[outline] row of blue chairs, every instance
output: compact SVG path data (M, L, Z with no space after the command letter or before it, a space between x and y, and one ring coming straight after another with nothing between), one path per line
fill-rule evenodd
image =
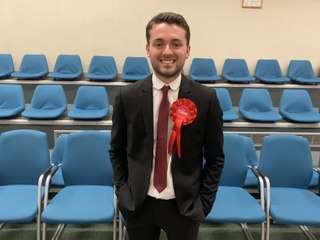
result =
M229 58L225 60L222 71L222 78L227 81L235 83L249 83L258 80L265 83L287 83L291 81L303 84L316 84L320 83L320 77L316 76L311 63L309 60L291 60L288 67L288 72L287 77L283 75L279 62L275 59L259 59L257 62L254 75L251 75L245 59L231 59ZM213 59L209 58L193 58L190 68L189 75L191 79L202 82L215 82L220 80L221 76L217 74L216 66Z
M189 75L191 79L201 82L214 82L218 81L222 78L226 81L239 83L240 82L250 83L256 80L267 83L287 83L292 80L294 82L306 84L319 84L320 78L316 76L311 63L309 60L291 60L288 67L288 76L283 75L279 62L275 59L258 59L256 66L254 76L250 74L247 64L245 59L226 59L223 66L222 73L222 77L218 75L214 60L210 58L194 58L190 66ZM83 70L80 57L79 55L59 55L56 61L53 72L49 73L45 55L38 55L26 54L23 58L18 72L14 72L14 68L11 54L0 54L0 78L10 77L21 79L36 79L48 76L49 78L67 80L80 78L83 74ZM91 60L88 72L85 77L90 80L103 81L107 81L114 80L118 74L115 59L111 56L93 56ZM135 81L143 79L151 74L147 58L145 57L127 57L124 63L121 78L127 81Z
M310 96L307 90L299 89L284 89L281 96L279 107L279 113L275 111L269 91L267 89L259 88L244 88L241 94L238 111L245 120L260 122L275 122L283 119L291 122L312 123L320 122L320 109L316 112ZM232 103L230 94L227 88L215 88L223 113L223 121L234 121L239 119L239 116Z
M308 230L308 226L320 226L320 200L319 196L309 189L313 174L319 175L319 170L315 171L313 167L313 162L308 140L300 136L283 134L273 135L264 137L258 164L247 169L248 160L247 147L243 137L238 135L229 133L224 135L225 139L224 150L226 158L221 180L216 199L215 205L206 220L210 222L219 221L225 223L261 223L261 239L269 239L270 219L275 224L298 225L309 236L313 235ZM259 179L260 193L260 205L251 198L243 189L248 171L252 171L252 175ZM247 162L243 160L247 158Z
M46 56L42 54L28 54L24 55L18 71L14 72L14 66L12 56L9 54L0 54L0 78L6 78L10 77L20 79L40 79L46 77L57 80L72 80L81 78L83 74L83 69L80 56L78 55L58 55L53 71L49 73ZM85 76L88 79L98 81L108 81L113 80L117 77L118 73L115 61L112 56L93 56L91 60L88 72ZM122 73L122 79L129 81L134 81L145 78L151 74L147 59L144 57L126 57Z
M37 240L46 239L46 224L59 224L54 240L58 238L66 224L82 224L113 223L113 239L116 240L117 216L117 208L114 193L112 168L108 153L111 133L95 131L88 131L73 133L69 135L66 141L61 165L54 165L50 159L47 134L36 130L26 130L22 129L5 132L0 135L0 223L2 228L7 224L31 223L37 218ZM48 197L51 187L51 177L61 166L65 186L49 201Z
M61 234L64 227L68 224L113 223L113 239L116 239L118 224L121 219L117 214L117 206L113 188L112 169L108 153L110 141L110 132L86 131L60 135L55 144L51 158L49 154L47 134L36 130L13 130L0 134L0 222L3 226L7 223L30 223L37 217L37 239L41 239L42 228L42 239L46 239L46 224L59 224L57 235ZM249 235L247 224L261 224L261 239L269 240L270 219L276 224L290 224L304 226L302 230L307 230L307 226L320 226L320 198L308 189L313 172L312 158L308 140L300 136L281 134L268 136L264 138L258 165L248 168L248 157L245 137L230 133L224 133L224 143L225 163L214 206L205 221L217 223L239 223ZM260 182L259 189L260 196L258 200L248 193L244 187L246 176L250 169ZM64 183L59 192L49 202L48 198L55 174L60 171ZM123 231L119 227L119 234Z
M23 89L21 85L7 84L0 84L0 118L11 118L20 114L24 117L30 119L57 119L67 113L67 116L73 119L92 120L102 119L108 116L109 112L109 101L106 89L102 86L80 86L77 91L72 108L67 112L68 106L67 99L62 85L37 85L32 96L31 102L29 106L25 109L25 101Z

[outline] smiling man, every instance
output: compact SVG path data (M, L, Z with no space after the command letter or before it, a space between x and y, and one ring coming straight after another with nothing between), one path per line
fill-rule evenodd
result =
M168 240L197 240L200 223L210 211L214 202L224 162L223 143L223 129L222 112L215 91L188 79L181 72L185 62L190 54L190 29L183 16L175 13L168 12L159 14L151 19L146 28L146 51L153 68L153 74L145 79L121 88L115 100L114 107L110 155L114 171L114 178L119 207L124 219L130 240L158 240L162 229L166 233Z

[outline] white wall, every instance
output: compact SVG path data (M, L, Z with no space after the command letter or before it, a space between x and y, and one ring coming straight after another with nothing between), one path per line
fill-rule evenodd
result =
M191 28L191 57L209 57L214 58L219 74L225 58L245 58L252 73L258 58L277 58L285 72L290 59L310 59L318 75L320 64L320 41L319 20L320 0L263 0L263 9L249 9L241 8L242 0L150 0L0 0L0 53L12 53L17 70L23 55L27 53L44 53L47 57L50 71L52 70L58 54L80 54L86 72L93 55L111 55L115 57L120 73L126 56L145 56L145 27L149 19L159 12L166 11L175 11L185 16ZM185 71L188 72L191 60L186 63Z

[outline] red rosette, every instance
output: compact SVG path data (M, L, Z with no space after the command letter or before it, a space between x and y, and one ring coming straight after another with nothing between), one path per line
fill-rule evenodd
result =
M168 151L171 156L173 148L175 141L177 144L177 149L179 158L181 158L181 127L185 125L191 124L193 122L197 115L197 108L194 102L187 98L183 98L176 100L172 105L170 109L170 116L174 123L173 126L171 133Z

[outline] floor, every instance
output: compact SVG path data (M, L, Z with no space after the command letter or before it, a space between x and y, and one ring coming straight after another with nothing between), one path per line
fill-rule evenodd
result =
M112 226L108 224L100 224L96 225L86 225L80 227L76 225L68 225L64 231L61 239L68 240L88 240L86 239L95 240L101 239L106 240L112 240ZM201 224L198 240L230 240L228 239L242 240L246 239L240 227L240 226L232 224L205 224ZM0 232L0 239L9 240L36 240L36 223L30 224L7 224ZM294 226L288 226L272 225L270 232L270 240L303 240L308 238L301 232L299 228ZM260 225L251 225L249 227L254 239L260 239ZM56 226L52 225L48 227L47 239L50 239L53 235ZM320 228L309 228L316 238L320 240ZM165 234L161 234L160 240L166 240Z

